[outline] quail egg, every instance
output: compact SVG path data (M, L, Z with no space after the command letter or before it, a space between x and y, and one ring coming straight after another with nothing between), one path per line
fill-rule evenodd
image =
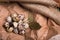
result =
M17 16L16 19L16 21L19 21L20 20Z
M18 22L20 19L17 17L13 17L13 21Z
M5 24L5 27L9 28L9 22L5 22L4 26Z
M18 29L16 28L14 28L14 33L18 34Z
M11 15L13 18L19 16L15 13Z
M23 23L23 25L25 29L29 28L29 24L27 23Z
M23 30L20 32L23 34L25 34L25 31Z
M25 34L25 30L21 30L20 29L19 34Z
M12 18L9 16L8 15L7 20L8 22L12 22Z
M22 24L24 22L21 20L17 23Z
M13 22L14 28L17 28L18 24L17 22Z
M18 28L19 30L23 30L25 28L21 25L19 25Z
M9 27L11 28L7 29L8 32L12 32L13 31L13 27Z
M21 14L17 16L21 19L19 20L22 20L24 19L24 16L25 15Z

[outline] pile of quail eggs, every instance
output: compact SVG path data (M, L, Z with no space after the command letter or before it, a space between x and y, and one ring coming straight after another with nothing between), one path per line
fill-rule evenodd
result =
M15 14L17 13L9 15L6 19L6 22L4 24L4 28L5 28L7 32L13 32L17 34L25 34L25 31L28 27L29 29L28 18L27 20L23 14Z

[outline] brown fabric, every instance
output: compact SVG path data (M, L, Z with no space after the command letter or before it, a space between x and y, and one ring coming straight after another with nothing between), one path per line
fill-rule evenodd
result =
M1 20L0 20L0 23L1 25L0 25L0 28L1 30L0 30L0 33L2 35L2 39L5 40L7 39L7 37L9 37L8 40L11 39L11 40L24 40L24 37L20 35L18 35L13 33L9 33L5 31L2 25L3 25L4 22L6 17L9 16L7 14L10 14L7 8L6 8L6 6L3 5L0 5L0 8L4 8L2 9L1 13L0 12L1 16L0 17ZM29 13L28 11L25 12L26 11L19 7L18 5L15 4L14 6L13 5L11 5L8 7L9 8L9 10L13 7L13 10L14 10L19 13L19 14L22 13L23 14L24 13L25 15ZM42 17L40 16L41 17L39 20L41 19L42 21L44 21L44 24L42 22L40 23L41 24L41 26L45 26L46 27L45 23L46 24L46 21L44 21L44 19L46 20L43 16ZM14 11L11 10L12 13L14 13ZM5 16L4 15L3 12L5 13ZM38 31L38 34L39 34L39 31ZM34 38L34 36L32 36ZM3 17L2 16L3 15ZM5 17L3 18L3 17ZM42 29L41 30L42 31ZM6 11L5 10L6 10ZM5 12L4 11L5 11ZM37 16L38 16L38 15ZM46 30L46 29L45 29ZM32 34L33 35L33 34Z
M55 0L58 4L59 2L59 8L60 6L60 0Z
M17 34L11 33L6 32L3 27L4 26L2 26L4 22L6 17L10 14L17 12L19 15L20 13L25 15L27 19L28 15L28 13L32 13L34 12L30 12L24 9L17 4L12 4L6 5L8 4L4 5L6 4L2 5L0 5L0 35L3 35L1 36L0 36L0 39L2 37L3 40L25 40L24 34L23 36ZM60 29L59 25L56 24L53 20L42 15L37 13L35 13L34 17L35 15L35 19L37 22L38 23L41 25L41 29L40 29L36 31L37 33L37 40L47 40L54 35L59 34L60 34ZM34 40L35 38L35 36L33 30L32 31L30 30L26 30L29 31L28 36L33 38ZM9 12L9 10L10 10L10 11ZM57 29L58 29L58 30L57 31Z

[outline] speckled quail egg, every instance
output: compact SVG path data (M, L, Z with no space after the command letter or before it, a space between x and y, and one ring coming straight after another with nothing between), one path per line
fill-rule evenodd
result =
M16 21L19 21L20 20L19 17L16 17Z
M29 28L29 24L27 23L23 23L23 25L25 29Z
M18 23L21 24L24 22L21 20L20 19Z
M14 20L12 21L17 22L16 17L11 19Z
M14 28L14 33L18 34L18 29L16 28Z
M24 16L25 15L21 14L17 16L21 19L19 20L22 20L24 19Z
M15 13L10 16L13 17L13 18L19 16Z
M11 28L7 29L8 32L12 32L13 31L13 27L9 27Z
M17 22L13 22L14 28L17 28L18 24Z
M21 34L25 34L25 30L20 30L19 32L20 36Z
M5 22L4 26L5 24L5 27L9 28L9 22Z
M24 27L21 25L19 25L18 28L20 30L24 30Z
M7 20L8 22L12 22L12 18L9 16L8 15Z
M13 21L18 22L20 19L17 17L13 17L13 19L12 17Z
M23 30L20 32L23 34L25 34L25 31Z

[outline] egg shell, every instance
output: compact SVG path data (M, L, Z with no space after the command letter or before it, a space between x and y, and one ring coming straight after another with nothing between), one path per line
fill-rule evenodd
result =
M17 22L13 22L14 27L15 29L18 25L18 23Z
M13 31L13 27L11 27L6 31L11 32Z
M10 16L14 17L17 17L18 15L15 13Z
M25 34L25 31L23 29L21 33L24 34Z
M21 20L20 19L18 23L21 24L24 22Z
M9 25L9 22L5 22L4 26L5 24L5 28L6 26L8 29Z
M29 28L29 24L27 23L23 23L25 29Z
M18 34L18 29L16 28L14 28L14 33Z
M19 20L23 20L24 19L24 15L22 14L21 13L18 17L21 19Z
M7 20L8 22L12 22L12 18L9 16L8 15Z

